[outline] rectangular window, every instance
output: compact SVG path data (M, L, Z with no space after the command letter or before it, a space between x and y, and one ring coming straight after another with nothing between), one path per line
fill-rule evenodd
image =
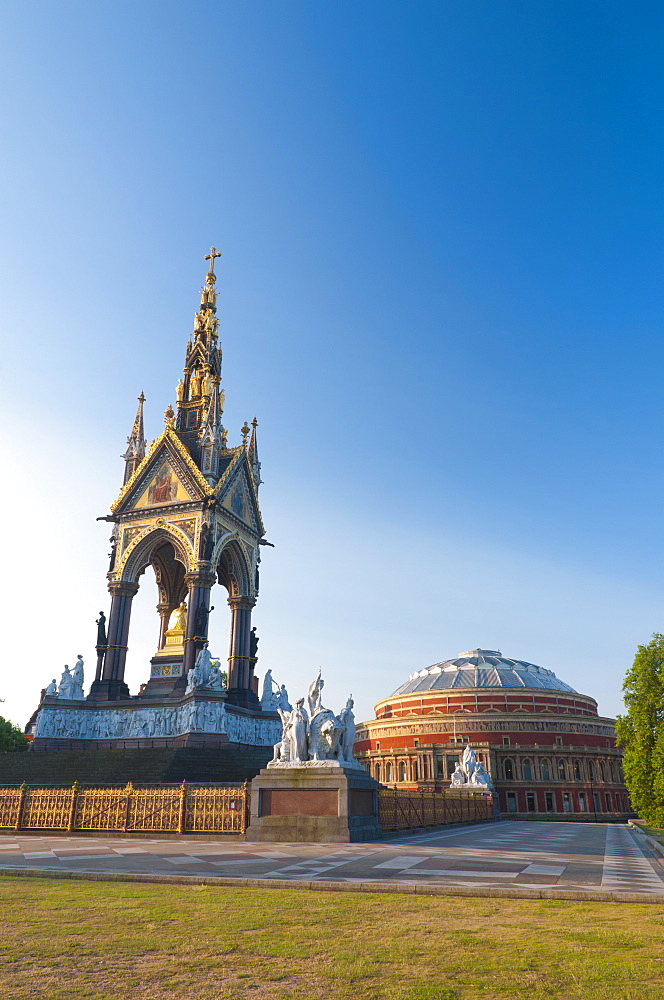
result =
M503 745L506 746L510 746L510 737L508 736L504 736L503 739Z
M607 812L613 811L612 800L611 793L607 792L605 795L606 808Z
M570 794L566 792L563 795L563 808L564 812L568 812L568 813L572 811L571 804Z
M419 739L414 739L414 746L419 746Z
M545 797L546 811L550 813L555 811L554 802L554 798L553 793L549 792L545 792Z
M586 812L587 810L586 796L584 792L579 792L579 806L581 812Z
M532 792L528 792L526 795L527 808L528 812L536 812L536 803L535 794Z
M517 807L516 794L513 792L507 792L507 806L508 812L514 813L517 811Z
M557 736L556 739L556 745L558 746L562 746L562 738L561 736Z
M376 742L375 747L376 750L380 750L380 743L378 742Z
M601 812L601 803L600 796L598 792L594 792L593 794L594 812Z
M447 756L446 760L447 762L447 777L450 779L456 768L457 763L459 762L459 758L456 756Z

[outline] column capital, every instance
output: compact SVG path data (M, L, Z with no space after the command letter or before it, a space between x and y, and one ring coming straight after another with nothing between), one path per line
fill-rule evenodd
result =
M256 603L256 599L251 597L239 595L241 596L230 596L227 601L229 607L233 610L252 610Z
M195 587L204 588L210 588L216 583L216 576L212 570L208 569L200 569L185 574L185 581L190 591Z
M139 584L135 582L123 580L108 581L108 588L109 592L113 597L118 596L125 596L132 597L136 595L139 589Z

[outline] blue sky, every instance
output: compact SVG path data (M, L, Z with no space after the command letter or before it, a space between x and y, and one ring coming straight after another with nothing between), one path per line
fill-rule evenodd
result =
M82 648L91 669L97 611L106 604L107 526L96 522L120 489L124 445L140 390L146 392L147 437L156 436L180 373L209 245L222 248L219 284L228 426L236 443L243 420L258 416L263 475L262 504L269 540L256 616L263 664L296 692L322 664L334 708L352 688L362 718L414 670L479 645L541 664L597 700L606 715L620 710L620 684L637 645L662 626L662 360L664 13L658 5L603 2L396 2L372 0L88 4L39 2L5 3L0 20L0 181L0 298L4 488L6 659L0 686L4 714L23 725L44 685ZM145 677L156 637L156 587L145 577L131 626L129 679L134 692ZM222 611L212 629L214 653L225 656L227 617Z

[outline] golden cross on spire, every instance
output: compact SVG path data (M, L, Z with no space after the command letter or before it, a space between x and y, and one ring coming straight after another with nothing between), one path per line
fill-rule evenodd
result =
M214 262L215 258L221 257L223 255L217 251L215 247L211 247L209 254L204 256L204 259L210 261L210 269L208 273L214 276Z

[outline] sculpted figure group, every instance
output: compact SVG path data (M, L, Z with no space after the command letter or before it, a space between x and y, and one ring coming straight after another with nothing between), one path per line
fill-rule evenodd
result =
M288 712L292 711L292 706L288 700L288 694L285 685L280 686L273 678L271 669L268 669L264 677L261 700L261 707L263 711L276 711L280 708Z
M77 661L72 672L67 664L65 665L61 678L59 687L55 678L50 682L45 690L45 696L56 697L67 700L83 700L85 696L83 691L84 679L84 666L83 659L81 654L77 654Z
M190 670L187 679L186 694L202 688L219 691L223 690L223 681L218 660L211 658L207 641L197 655L194 668Z
M486 788L493 791L493 787L490 775L481 763L476 760L476 756L474 751L468 743L464 750L461 762L457 762L455 770L451 777L451 786L456 787L467 785Z
M324 683L319 669L317 676L309 688L306 708L304 698L297 699L294 709L279 702L275 706L282 722L282 737L276 745L273 759L268 766L304 766L310 764L331 763L362 767L353 757L353 747L356 735L352 696L348 700L345 707L338 716L322 705L322 690ZM264 699L267 692L264 687ZM282 687L280 694L286 690Z

